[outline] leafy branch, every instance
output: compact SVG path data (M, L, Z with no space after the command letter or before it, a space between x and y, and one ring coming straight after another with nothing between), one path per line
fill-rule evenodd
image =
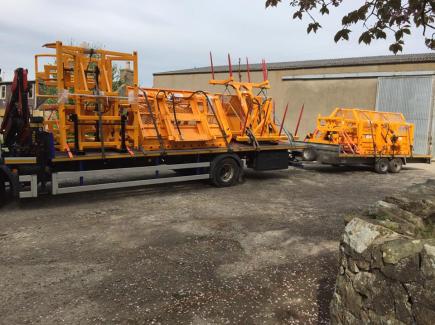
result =
M364 27L364 30L359 36L358 42L370 45L373 40L378 39L382 39L386 40L388 35L393 35L394 41L389 45L389 50L396 54L403 50L405 35L411 35L411 27L413 26L420 30L425 38L425 44L430 50L435 50L435 28L434 24L435 16L435 0L366 0L364 4L342 17L342 28L334 35L334 41L349 40L349 36L352 31L352 26L360 24ZM305 15L310 19L307 28L307 33L316 32L322 27L314 16L315 12L324 15L328 15L332 9L341 6L345 0L288 0L291 7L294 8L293 19L298 19L302 20ZM284 0L266 0L266 8L271 7L275 7Z

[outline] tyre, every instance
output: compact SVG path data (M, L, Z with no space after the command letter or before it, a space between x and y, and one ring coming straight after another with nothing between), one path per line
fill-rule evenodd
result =
M403 164L403 163L402 159L398 158L396 158L389 161L388 171L392 173L398 173L402 170Z
M217 161L212 170L212 182L215 186L220 187L227 187L235 185L239 180L241 172L241 168L235 160L231 158L226 158Z
M317 157L317 153L315 149L310 147L303 149L303 155L302 153L303 159L303 160L308 161L315 161Z
M389 166L389 160L385 158L380 158L382 159L378 159L375 164L375 171L380 174L385 174L388 172Z

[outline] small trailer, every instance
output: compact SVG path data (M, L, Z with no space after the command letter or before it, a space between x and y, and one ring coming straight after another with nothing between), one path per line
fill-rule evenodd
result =
M408 163L431 163L431 155L417 155L413 154L414 132L414 125L406 122L402 113L379 112L367 110L343 108L338 108L328 117L319 116L316 130L303 141L293 143L303 148L298 150L292 150L292 159L315 162L337 166L354 165L365 165L372 166L376 172L382 174L389 173L399 173L404 165Z
M380 156L368 155L348 154L344 153L340 145L330 144L307 143L300 141L296 141L292 144L291 153L290 164L302 164L305 162L315 162L338 167L341 166L351 166L364 165L373 167L376 172L381 174L392 173L399 173L404 165L411 163L422 163L431 164L431 155L415 155L409 156L403 155L387 156L389 155Z

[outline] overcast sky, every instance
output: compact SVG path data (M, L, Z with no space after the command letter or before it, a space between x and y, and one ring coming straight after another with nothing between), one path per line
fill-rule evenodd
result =
M152 73L161 71L204 66L209 64L208 51L213 51L216 64L226 64L226 53L231 52L235 62L238 57L249 57L251 62L258 62L264 57L269 62L378 55L389 54L387 42L377 41L372 46L358 45L356 32L352 41L335 44L333 38L343 14L362 0L347 1L347 7L332 10L330 16L320 19L324 28L315 35L306 35L306 23L291 19L291 12L288 4L266 10L264 6L265 0L126 0L122 1L108 0L19 0L7 1L3 0L0 7L0 65L5 79L10 79L15 68L21 66L33 71L33 54L45 52L40 45L58 40L68 43L80 44L84 41L112 50L131 52L137 50L139 54L140 79L141 85L152 85ZM421 53L430 51L424 46L423 37L418 33L414 33L411 37L407 37L404 53Z

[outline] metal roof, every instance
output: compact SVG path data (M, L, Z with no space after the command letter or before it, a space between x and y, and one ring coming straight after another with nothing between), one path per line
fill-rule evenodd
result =
M344 58L319 60L297 61L285 62L267 63L268 70L284 70L309 69L331 67L359 66L372 65L396 64L413 63L428 63L435 62L435 52L433 53L412 54L404 55L398 55L378 56L364 57ZM154 75L169 75L192 74L198 74L211 73L211 68L209 66L197 68L154 73ZM228 72L228 66L215 66L215 73L224 72ZM250 67L251 71L261 71L262 67L261 64L252 64ZM238 65L234 64L233 69L238 71ZM246 71L246 65L241 66L242 71Z

